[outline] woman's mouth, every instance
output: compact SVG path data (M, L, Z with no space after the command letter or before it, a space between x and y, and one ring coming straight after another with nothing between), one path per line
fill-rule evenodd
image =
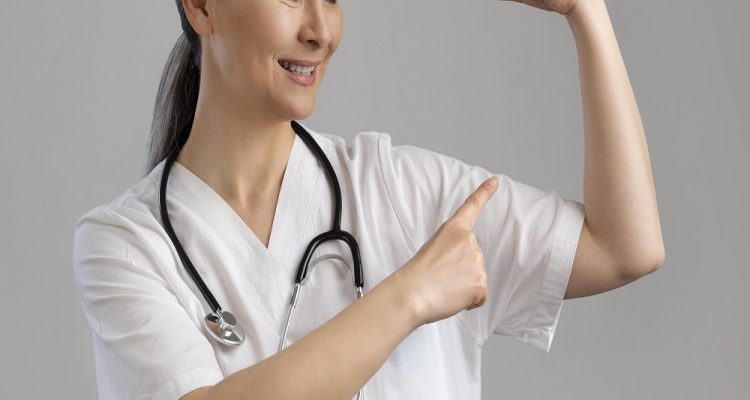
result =
M286 73L294 82L303 86L311 86L315 83L317 74L317 65L301 65L285 60L279 60L278 63L286 72Z
M296 73L307 76L311 75L314 71L316 67L314 66L307 66L297 65L284 60L280 60L279 63L283 68L291 72Z

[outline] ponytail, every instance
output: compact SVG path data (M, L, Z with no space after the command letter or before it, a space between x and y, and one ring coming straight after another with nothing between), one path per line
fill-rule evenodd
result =
M180 15L183 30L169 56L162 74L156 98L144 174L148 174L153 168L174 151L180 150L187 140L192 126L198 98L200 79L200 57L201 51L198 36L189 23L185 15L181 0L176 0L178 11Z

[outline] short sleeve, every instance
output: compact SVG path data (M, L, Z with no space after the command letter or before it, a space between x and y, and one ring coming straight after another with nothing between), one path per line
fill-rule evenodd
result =
M499 187L484 208L474 227L474 232L483 251L488 281L488 298L483 306L470 311L462 311L458 315L481 345L494 333L512 337L534 348L549 352L552 340L560 313L585 215L582 203L564 198L557 191L544 191L514 180L504 174L493 174L499 177ZM423 245L481 183L493 175L485 169L430 150L408 145L392 146L389 134L381 133L379 139L379 154L382 172L388 195L405 235L415 252Z
M151 264L158 262L148 249L147 240L137 224L110 210L100 207L91 211L79 219L75 229L73 261L75 283L79 292L84 314L92 330L99 396L104 399L176 399L197 388L218 383L223 377L210 344L159 273Z

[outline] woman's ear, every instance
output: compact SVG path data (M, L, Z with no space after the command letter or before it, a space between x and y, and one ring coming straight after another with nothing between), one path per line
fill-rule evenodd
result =
M206 35L212 31L212 22L209 17L214 1L212 0L181 0L186 17L193 28L193 29L199 36Z

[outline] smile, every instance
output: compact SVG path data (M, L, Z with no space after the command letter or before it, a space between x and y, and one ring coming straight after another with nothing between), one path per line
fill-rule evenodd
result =
M278 63L286 72L287 76L289 76L292 81L303 86L312 86L316 82L317 70L317 63L306 63L314 65L301 65L285 60L279 60ZM301 63L303 61L297 61Z
M311 75L314 70L315 70L315 66L305 66L293 64L287 61L279 61L279 64L285 69L291 72L301 74L307 76Z

